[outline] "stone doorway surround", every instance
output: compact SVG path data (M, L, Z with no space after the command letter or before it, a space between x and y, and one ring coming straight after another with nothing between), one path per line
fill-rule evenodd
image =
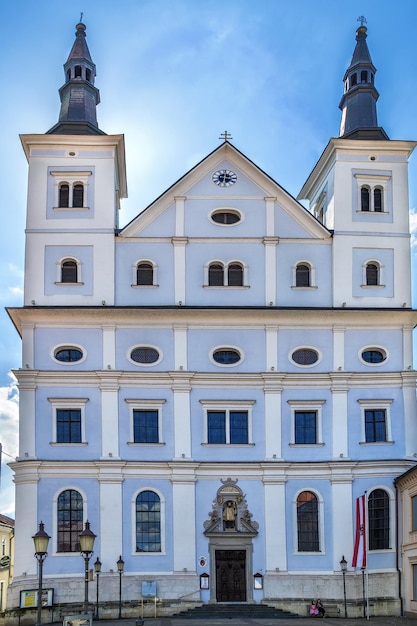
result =
M229 478L221 481L222 485L217 491L210 514L210 518L204 524L204 534L209 538L210 577L213 582L210 586L210 603L233 601L240 601L253 602L253 540L258 534L258 523L252 520L252 515L248 509L246 500L236 480ZM244 581L240 582L245 588L245 599L235 600L218 600L218 598L230 597L227 593L223 594L218 592L221 582L217 580L217 574L225 576L225 571L220 563L227 561L227 555L229 555L231 567L241 567L244 563ZM236 559L232 559L235 552Z

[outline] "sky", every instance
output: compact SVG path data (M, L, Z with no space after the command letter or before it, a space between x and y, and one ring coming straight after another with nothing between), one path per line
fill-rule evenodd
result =
M295 197L331 137L338 137L341 113L338 107L343 91L342 79L354 49L359 15L367 19L369 51L377 69L375 84L379 92L378 121L391 139L417 140L417 73L416 0L363 0L117 0L82 0L78 3L61 0L15 0L2 5L2 32L0 43L2 146L0 153L1 216L0 241L0 441L3 447L0 487L0 513L14 516L14 492L11 469L6 465L18 454L18 392L12 370L20 367L21 342L4 308L22 306L27 165L18 134L47 132L58 120L60 104L58 90L64 82L63 66L74 42L75 28L82 11L89 49L97 70L96 84L102 100L97 110L99 127L108 134L125 134L129 198L123 201L119 226L124 226L181 176L220 144L219 135L226 130L232 135L232 143ZM417 232L417 155L410 158L410 212L413 234ZM417 266L417 247L413 238L413 268ZM412 301L417 304L417 287Z

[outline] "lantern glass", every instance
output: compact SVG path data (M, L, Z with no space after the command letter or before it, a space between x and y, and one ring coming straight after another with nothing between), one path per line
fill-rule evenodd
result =
M34 542L35 553L39 555L43 555L47 553L48 545L50 537L45 531L43 522L40 522L38 531L32 538Z
M117 567L119 572L123 572L124 568L124 562L121 556L120 554L119 559L117 562Z
M88 554L93 552L94 543L96 536L90 529L90 524L87 520L85 524L85 529L80 533L79 537L81 552Z

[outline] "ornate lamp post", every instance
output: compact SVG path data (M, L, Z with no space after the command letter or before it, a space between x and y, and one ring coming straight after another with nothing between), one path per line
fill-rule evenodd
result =
M90 529L90 524L87 519L85 525L85 529L81 532L79 536L80 546L80 550L85 562L85 582L84 605L84 612L88 614L88 595L89 569L89 560L93 552L94 543L96 536Z
M346 619L347 617L347 610L346 589L346 582L345 578L347 569L347 562L345 559L344 554L340 562L340 565L343 577L343 581L344 601L344 613Z
M124 562L120 554L118 562L117 563L117 567L119 574L119 613L118 618L121 619L122 615L122 576L124 569Z
M94 567L96 575L96 618L98 621L99 617L99 577L101 570L102 564L98 556L96 560L94 563Z
M47 550L50 537L45 531L43 522L41 521L39 525L39 530L32 538L34 543L35 551L35 556L38 562L38 572L39 580L37 602L37 625L40 626L42 622L42 595L43 573L43 563L47 555Z

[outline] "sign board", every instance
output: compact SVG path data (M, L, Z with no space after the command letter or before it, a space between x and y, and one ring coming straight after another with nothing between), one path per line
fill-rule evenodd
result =
M39 605L37 604L38 596L38 589L33 590L24 590L20 591L20 608L35 608ZM53 606L53 589L42 589L42 607L48 607Z
M155 598L157 593L157 588L156 581L142 581L142 597L145 598Z

